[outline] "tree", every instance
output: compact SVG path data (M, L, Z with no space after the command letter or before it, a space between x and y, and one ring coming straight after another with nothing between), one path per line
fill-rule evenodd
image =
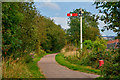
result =
M65 33L63 29L62 29L60 25L56 25L50 18L47 18L41 15L40 14L36 9L33 2L14 2L9 3L9 2L7 3L3 3L2 10L2 44L2 49L3 55L4 57L9 56L13 54L14 56L14 58L29 54L30 52L35 51L38 53L40 52L40 48L41 48L48 52L53 51L60 51L61 48L64 47L65 41Z
M2 35L3 33L2 40L3 45L2 47L3 55L6 56L13 54L17 56L24 52L24 51L31 52L34 48L35 50L35 42L36 38L34 37L35 33L34 32L33 21L34 17L36 14L36 10L33 6L33 3L31 2L23 3L22 1L21 3L15 2L9 2L11 3L7 2L9 3L3 3L2 8Z
M65 43L65 33L63 29L61 29L60 25L57 25L53 22L54 21L48 18L45 18L44 23L45 21L46 27L45 25L46 29L46 33L47 39L43 42L41 42L41 46L42 46L44 50L45 48L45 51L49 52L54 51L52 52L56 52L60 51L61 48L64 47Z
M119 25L120 21L120 1L116 2L94 2L94 5L96 5L96 9L99 9L99 13L103 13L103 14L100 18L101 21L105 21L103 22L108 25L105 26L104 27L102 30L103 32L105 29L109 30L110 29L114 31L115 32L120 32L120 23Z
M18 11L19 7L17 3L3 3L2 8L2 44L3 44L2 46L3 56L8 55L14 51L16 51L17 48L20 48L21 40L19 39L20 35L19 37L20 31L18 26L19 24L23 19L23 14Z
M101 35L100 34L99 29L94 27L89 27L84 31L86 32L84 36L82 37L85 37L85 40L92 40L92 41L96 40L97 36Z
M96 5L96 9L99 9L99 13L102 13L105 14L100 17L100 19L102 22L103 20L106 25L107 23L106 27L105 25L102 31L106 30L105 29L109 30L109 29L113 30L113 31L118 33L118 37L116 38L120 38L120 1L116 2L107 2L103 1L105 2L94 2L94 5ZM120 61L120 53L119 55L120 49L120 44L119 47L118 52L117 51L117 49L114 53L117 52L118 53L117 56L112 60L113 63L105 65L103 72L104 71L103 73L104 75L104 78L113 78L113 77L117 79L119 79L120 77L119 73L120 75L120 63L119 65ZM108 73L111 73L111 71L114 73L110 74ZM110 68L111 68L110 70L106 70ZM114 68L118 67L117 68L117 69ZM114 70L111 70L112 68ZM120 41L118 42L120 43Z
M32 2L28 3L30 2L26 2L24 3L25 2L19 3L18 2L20 9L19 10L22 14L23 12L24 20L23 19L21 23L20 24L21 33L20 31L21 35L20 33L21 37L19 38L22 40L22 44L21 45L23 53L25 51L27 51L28 53L34 50L36 45L36 39L37 39L35 35L37 34L35 31L34 23L35 25L34 20L34 19L37 14L36 9L33 5L35 3Z
M34 23L36 24L33 25L36 33L34 36L36 36L36 41L37 39L36 44L36 52L39 53L40 51L41 43L45 42L45 39L47 39L46 32L46 27L45 18L38 13L38 14L34 19Z
M89 39L93 41L97 38L96 37L100 35L100 31L99 33L97 18L99 18L94 16L96 15L93 15L89 12L85 11L87 10L82 10L84 11L82 25L84 26L82 26L83 40L89 40ZM74 18L73 16L69 17L70 19L69 27L70 25L70 27L67 31L67 35L70 36L66 38L70 38L69 39L72 43L77 42L77 44L78 44L80 40L79 41L80 37L80 17L79 16L75 16ZM72 12L69 13L79 13L79 10L81 9L77 9Z

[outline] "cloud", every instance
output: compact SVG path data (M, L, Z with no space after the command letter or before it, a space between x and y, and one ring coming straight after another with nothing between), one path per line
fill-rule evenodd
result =
M51 20L52 18L57 25L59 25L57 24L62 25L60 26L64 29L68 29L69 27L67 23L67 18L61 17L51 17Z
M34 2L94 2L96 0L34 0Z
M46 2L44 2L40 3L38 7L41 8L48 7L46 8L59 10L61 9L59 5L58 5L54 2L53 2L50 0L46 0Z
M50 2L45 2L44 5L48 7L53 9L60 10L61 9L57 4Z

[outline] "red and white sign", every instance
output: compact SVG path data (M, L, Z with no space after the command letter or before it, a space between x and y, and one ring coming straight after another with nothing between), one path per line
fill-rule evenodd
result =
M67 16L78 16L78 13L68 13Z

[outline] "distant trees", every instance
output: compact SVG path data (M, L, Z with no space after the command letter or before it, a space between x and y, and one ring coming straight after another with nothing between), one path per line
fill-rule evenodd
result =
M63 46L64 48L65 42L65 33L63 29L62 30L60 26L55 24L56 23L52 22L54 21L48 18L44 18L43 21L45 25L45 27L46 39L43 39L45 40L41 42L41 47L42 45L43 49L46 49L44 50L48 52L52 51L56 52L59 51Z
M39 53L39 50L42 49L43 49L48 52L54 51L56 52L58 51L64 46L65 42L65 32L60 27L60 25L56 25L52 20L41 15L38 12L33 4L35 3L31 2L7 2L2 4L2 48L3 56L8 56L14 54L14 56L18 56L26 54L32 52L30 51L35 51Z
M98 16L93 15L89 12L85 11L87 10L82 10L84 11L82 25L84 26L82 26L83 40L90 40L94 41L96 38L96 37L100 35L99 29L98 28L98 24L97 20ZM70 24L69 22L70 29L67 30L67 33L68 37L67 38L73 43L77 42L78 44L80 40L80 17L79 16L75 16L75 17L72 16L68 18L70 18ZM69 13L79 13L79 9L77 9L72 12Z

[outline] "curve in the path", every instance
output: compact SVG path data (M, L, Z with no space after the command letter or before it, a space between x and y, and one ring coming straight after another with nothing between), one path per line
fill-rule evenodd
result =
M47 79L48 78L95 78L100 76L98 75L90 74L82 72L76 71L71 70L65 67L58 64L55 60L55 55L57 54L51 54L47 55L40 59L42 60L38 61L38 66L41 70Z

